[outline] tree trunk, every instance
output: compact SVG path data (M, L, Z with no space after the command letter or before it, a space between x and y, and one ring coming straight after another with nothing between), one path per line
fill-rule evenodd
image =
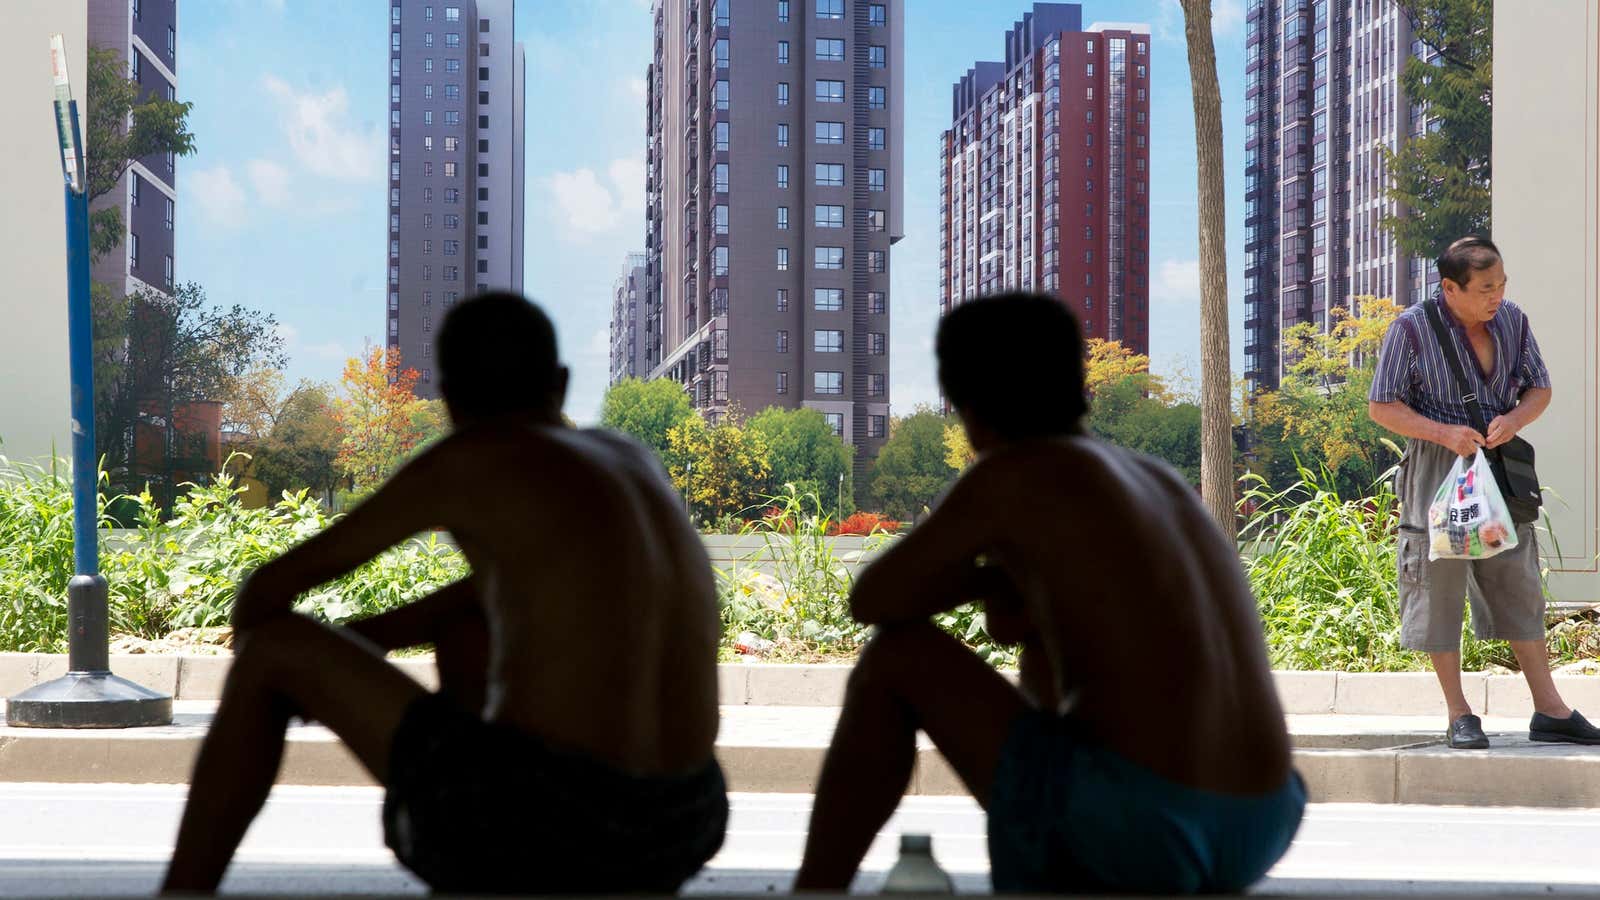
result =
M1230 395L1231 378L1226 267L1224 170L1221 105L1212 30L1211 0L1181 0L1185 18L1188 57L1193 97L1197 151L1201 345L1201 486L1204 503L1225 534L1236 537L1234 465Z

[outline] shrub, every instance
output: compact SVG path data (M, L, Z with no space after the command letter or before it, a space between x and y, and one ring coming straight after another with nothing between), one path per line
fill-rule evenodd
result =
M828 532L832 535L850 535L869 536L879 532L892 533L899 531L901 523L879 513L859 511L840 521L833 523Z

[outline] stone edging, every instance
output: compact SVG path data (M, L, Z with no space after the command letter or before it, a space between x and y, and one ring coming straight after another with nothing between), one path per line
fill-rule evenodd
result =
M1445 708L1432 673L1353 673L1280 671L1274 673L1286 714L1396 715L1444 715ZM738 664L719 665L719 692L722 705L793 706L840 706L850 665ZM117 674L184 700L213 700L218 697L231 657L225 656L134 655L112 656L112 668ZM1521 676L1468 673L1462 679L1470 703L1485 716L1520 717L1531 715L1531 699ZM0 697L10 696L36 683L57 677L66 671L65 656L37 654L0 654ZM1600 717L1600 676L1558 676L1556 682L1570 705ZM434 686L436 678L430 656L395 659L395 663L425 685Z

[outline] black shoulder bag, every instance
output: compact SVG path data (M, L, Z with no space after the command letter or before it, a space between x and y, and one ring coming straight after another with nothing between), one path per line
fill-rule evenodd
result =
M1538 521L1542 504L1541 486L1535 469L1535 450L1532 444L1518 436L1498 447L1484 450L1513 521L1518 525ZM1476 394L1468 390L1466 375L1453 340L1447 331L1435 299L1424 303L1433 330L1442 348L1474 427L1486 436L1488 424Z

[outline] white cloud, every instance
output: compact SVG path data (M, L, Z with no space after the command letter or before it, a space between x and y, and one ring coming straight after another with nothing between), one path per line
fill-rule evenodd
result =
M351 121L348 96L342 85L322 93L299 92L279 78L268 74L263 80L264 89L278 102L282 112L282 125L297 161L315 175L344 180L370 180L381 176L384 151L383 135L374 128L362 129Z
M304 346L303 351L306 355L319 360L335 362L341 362L357 354L352 351L348 350L338 342L327 342Z
M1160 302L1197 303L1200 295L1200 268L1198 259L1179 260L1168 259L1161 262L1150 286L1150 296L1153 301Z
M186 198L193 197L198 204L203 215L210 224L232 229L242 225L246 216L246 195L227 165L218 165L213 167L194 171L187 176L189 186L184 194Z
M642 78L632 78L627 81L627 89L630 96L639 101L643 101L647 94L648 86L646 80Z
M246 163L245 168L246 174L259 201L264 205L272 207L288 207L291 198L289 189L290 173L284 166L272 161L261 159L255 159Z
M286 346L292 346L299 340L299 330L294 326L285 322L278 322L276 329L277 334Z
M645 169L642 159L625 158L612 161L607 170L608 186L591 168L581 168L572 172L559 172L545 179L545 185L554 197L556 210L568 234L582 236L604 233L642 221Z

